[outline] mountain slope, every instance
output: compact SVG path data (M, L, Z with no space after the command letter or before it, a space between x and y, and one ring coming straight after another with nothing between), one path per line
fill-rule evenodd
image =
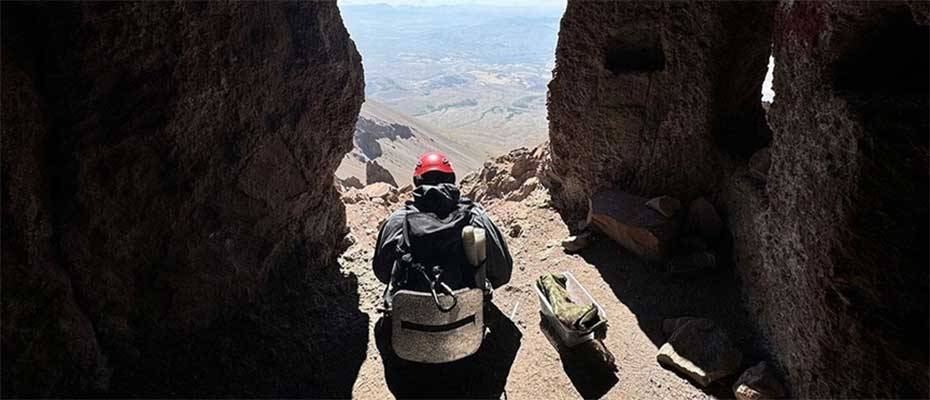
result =
M420 154L429 151L440 151L447 155L460 177L480 167L494 147L470 139L466 141L441 132L435 128L421 121L392 109L372 99L365 99L355 129L353 150L346 155L336 172L336 177L343 178L354 176L365 181L365 162L372 159L385 168L402 184L410 181L410 175Z

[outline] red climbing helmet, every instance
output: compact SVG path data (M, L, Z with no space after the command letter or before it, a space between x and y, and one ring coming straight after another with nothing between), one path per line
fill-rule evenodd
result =
M422 155L421 155L416 165L414 173L414 177L419 177L428 172L437 171L449 174L454 174L453 168L445 155L439 152L428 152Z

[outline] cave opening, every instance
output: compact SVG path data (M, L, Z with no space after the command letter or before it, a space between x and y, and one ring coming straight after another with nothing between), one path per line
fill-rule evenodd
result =
M762 86L761 95L762 106L766 113L768 112L775 98L776 93L775 93L773 85L774 77L775 61L774 56L770 56Z
M548 139L546 96L555 63L555 47L565 3L561 1L525 2L512 0L472 4L429 2L347 0L339 3L340 14L363 61L366 97L355 127L353 145L336 170L337 180L360 186L382 182L402 188L412 182L411 174L419 156L429 151L438 151L447 155L459 179L480 169L486 160L520 147L534 148Z

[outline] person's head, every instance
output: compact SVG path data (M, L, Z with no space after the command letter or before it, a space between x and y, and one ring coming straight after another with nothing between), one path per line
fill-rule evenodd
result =
M449 161L444 154L437 152L428 152L420 156L415 169L413 178L415 186L425 185L434 185L442 183L455 183L455 176L454 171Z

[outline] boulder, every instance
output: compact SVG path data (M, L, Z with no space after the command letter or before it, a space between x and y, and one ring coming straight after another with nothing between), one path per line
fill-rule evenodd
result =
M660 196L651 199L645 203L646 205L659 212L664 216L671 219L681 208L681 203L678 199L668 196Z
M746 370L737 380L733 387L734 394L737 400L767 400L784 398L787 394L785 388L775 376L773 371L768 367L767 362L761 362L756 365Z
M632 195L617 189L597 192L590 200L588 219L590 224L626 248L639 256L652 261L659 260L667 256L673 246L679 229L678 222L674 219L668 218L652 208L646 205L647 199Z
M397 201L398 192L394 186L384 182L376 182L378 183L371 184L365 187L362 191L368 198L372 199L379 198L383 200L393 202Z
M700 197L691 202L688 212L688 230L693 233L696 233L709 243L715 243L720 237L724 227L723 223L712 204L703 197Z
M535 171L539 164L539 160L535 159L534 156L537 156L533 153L529 153L529 157L521 157L515 158L509 172L511 176L518 178L522 177L526 174Z
M590 232L584 232L577 235L570 236L567 238L562 240L561 244L566 253L574 253L579 251L589 246L591 242L591 236Z
M365 163L366 183L369 185L381 182L389 184L395 187L398 186L393 176L390 172L375 161L372 160Z
M506 200L513 201L521 201L527 198L531 194L535 191L539 184L537 177L532 177L527 179L520 187L519 190L511 192L506 198Z
M711 320L702 318L683 317L663 321L663 331L671 332L667 342L660 349L657 356L657 361L663 366L677 371L689 377L700 386L705 387L716 380L736 373L742 361L742 353L732 342L726 332L720 328Z
M354 204L363 201L368 200L368 195L362 190L354 188L351 188L342 194L342 199L344 203L349 204Z

